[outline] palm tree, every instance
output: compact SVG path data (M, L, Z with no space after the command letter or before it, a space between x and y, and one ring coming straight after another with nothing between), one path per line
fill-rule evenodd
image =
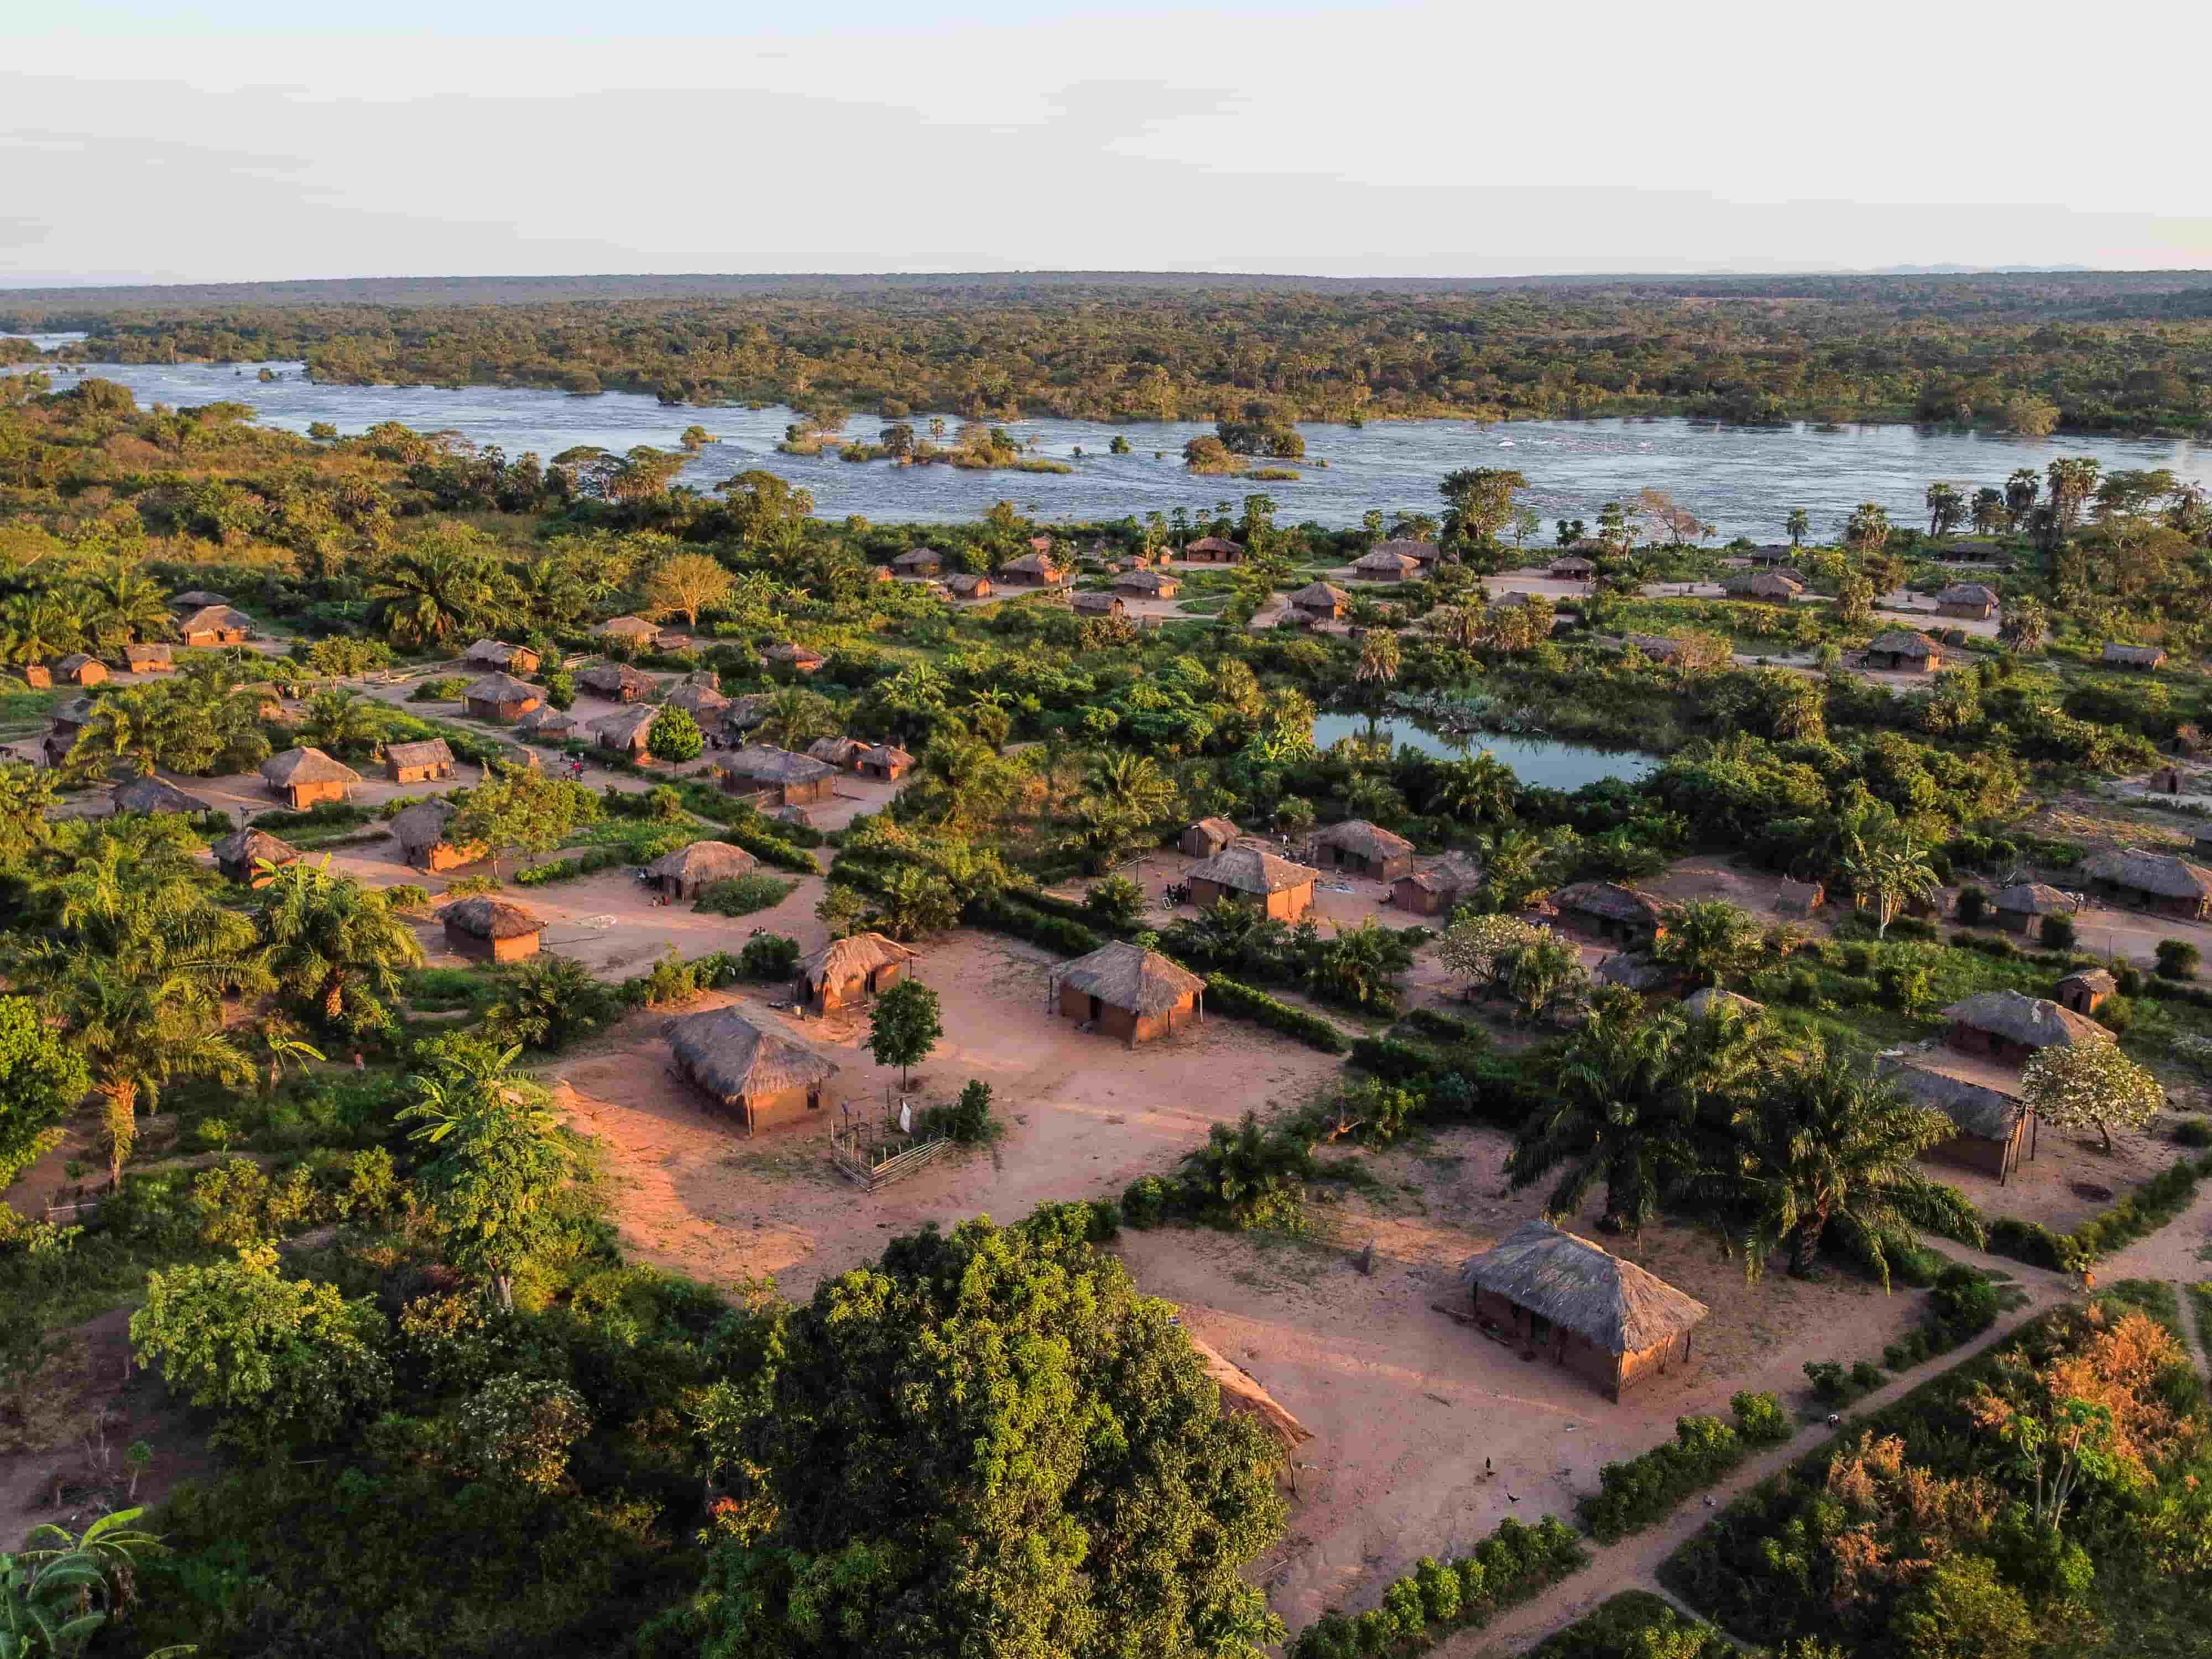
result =
M1674 965L1701 986L1717 985L1730 975L1747 969L1758 956L1760 927L1754 918L1725 900L1703 900L1674 906L1653 954L1660 960Z
M93 708L64 758L64 772L75 781L118 774L134 777L151 776L171 750L176 702L168 687L131 686L100 699Z
M24 666L43 662L78 649L84 639L81 619L59 599L50 594L37 596L24 594L9 599L0 611L0 652L9 662Z
M1965 510L1964 498L1955 486L1947 482L1938 481L1929 485L1924 493L1924 502L1930 514L1930 536L1934 537L1944 534L1956 523Z
M1172 805L1176 796L1175 784L1151 757L1117 750L1103 756L1090 769L1087 783L1100 808L1119 819L1146 827L1164 817Z
M1815 1039L1765 1091L1735 1115L1728 1173L1703 1183L1716 1199L1750 1210L1754 1217L1746 1253L1747 1278L1757 1278L1767 1253L1787 1244L1791 1272L1802 1276L1814 1268L1824 1235L1832 1224L1849 1231L1889 1286L1884 1241L1919 1224L1980 1242L1981 1230L1973 1209L1956 1190L1923 1176L1914 1163L1918 1152L1956 1133L1947 1116L1912 1103L1894 1084L1874 1075L1857 1059Z
M502 583L499 567L468 538L446 535L422 540L391 554L371 578L367 591L375 623L394 639L413 645L445 641L492 613Z
M2041 601L2025 596L2011 599L2006 604L1998 632L1999 640L2009 648L2022 653L2033 652L2041 645L2048 632L2049 615Z
M761 740L788 749L797 749L817 738L832 734L838 729L836 708L819 694L798 687L790 687L772 694L754 732Z
M330 869L328 857L318 861L301 860L282 869L254 895L255 911L267 949L266 967L281 991L314 1010L328 1025L358 1030L384 1026L390 1016L382 1000L400 992L402 969L421 966L424 953L411 930L392 910L383 895Z
M16 1659L76 1659L108 1619L108 1608L125 1596L135 1560L161 1550L158 1538L134 1528L143 1510L133 1507L102 1516L79 1535L60 1526L46 1522L30 1530L21 1552L0 1553L0 1653ZM149 1656L147 1659L167 1659L194 1650L172 1647Z
M1805 536L1810 532L1811 526L1809 515L1805 508L1798 507L1790 510L1785 525L1785 532L1790 537L1793 548L1801 545Z
M306 704L298 732L299 743L334 753L362 752L374 746L381 736L382 727L376 706L349 690L332 689L316 693Z
M1388 628L1373 628L1363 637L1359 659L1354 671L1354 680L1366 684L1387 684L1397 678L1401 665L1401 647L1396 635Z
M1518 776L1487 749L1473 757L1455 761L1435 760L1422 767L1417 780L1424 811L1466 822L1486 821L1502 823L1511 817L1520 796Z
M86 630L110 647L164 636L170 631L171 619L167 593L135 566L119 561L89 576L82 586L81 605Z

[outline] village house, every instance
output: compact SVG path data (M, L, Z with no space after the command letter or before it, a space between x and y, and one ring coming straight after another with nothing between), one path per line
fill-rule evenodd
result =
M715 687L687 680L672 689L662 701L662 708L681 709L690 714L704 732L722 721L732 702Z
M1411 871L1397 878L1392 884L1392 903L1397 908L1419 915L1429 917L1448 915L1462 898L1472 895L1481 884L1481 866L1468 854L1450 851L1433 858L1419 860Z
M746 745L731 753L722 766L722 787L732 794L765 798L776 806L806 805L833 799L836 769L815 758L768 745Z
M241 644L247 641L253 627L251 617L225 605L210 605L187 616L176 625L185 647L203 648Z
M187 814L211 813L218 810L210 803L192 795L165 780L150 775L136 778L116 787L110 793L109 814L167 812Z
M831 736L813 740L805 751L808 756L841 770L856 770L859 757L870 747L866 742L847 736Z
M387 781L405 784L453 777L455 761L448 744L442 738L422 740L386 744L384 755Z
M171 672L174 665L173 649L170 645L161 642L137 642L125 644L122 649L125 670L134 673L155 673Z
M866 747L856 760L854 769L860 775L881 781L895 781L905 775L915 763L915 757L896 744L877 744Z
M2021 1066L2046 1046L2112 1042L2113 1036L2103 1026L2049 1000L2033 998L2009 989L1978 993L1941 1011L1950 1024L1944 1041L1960 1054L1991 1059L2006 1066Z
M2000 890L1990 900L1990 909L1995 924L2002 930L2024 935L2035 932L2044 916L2071 916L2077 908L2072 899L2061 890L2043 884L2021 883Z
M2118 991L2116 975L2104 968L2093 968L2071 971L2058 981L2054 990L2054 999L2061 1006L2084 1016L2093 1016L2101 1004Z
M1553 560L1549 566L1547 574L1551 578L1565 580L1587 581L1595 577L1596 567L1593 561L1575 555L1567 555Z
M661 629L655 623L634 615L625 615L611 618L601 624L593 631L601 637L623 644L634 649L659 647L661 640Z
M794 642L784 641L770 645L763 654L769 665L787 667L799 673L811 675L817 672L824 665L826 659L822 653Z
M545 705L529 712L517 722L517 732L532 738L540 740L562 740L574 736L578 729L577 721L570 713Z
M1632 633L1624 635L1625 643L1654 663L1672 665L1686 665L1690 653L1685 641L1668 636L1657 636Z
M935 550L925 547L915 547L892 558L891 568L897 573L906 576L927 577L938 575L944 566L943 556Z
M109 679L109 672L106 665L88 654L78 653L60 657L50 665L52 681L59 684L88 687L104 683Z
M2113 902L2160 915L2191 920L2212 918L2212 869L2173 856L2125 848L2090 858L2080 867L2096 891Z
M1098 616L1122 618L1127 617L1127 606L1121 599L1111 592L1078 592L1073 596L1072 607L1075 613L1081 616Z
M538 954L543 922L533 912L509 901L477 895L447 905L436 912L436 917L444 926L447 948L456 954L473 959L504 963L523 959Z
M298 861L302 855L299 850L264 830L246 827L216 842L211 849L219 874L235 884L258 888L270 881L278 869Z
M1877 1074L1897 1085L1916 1103L1941 1113L1951 1121L1954 1133L1923 1149L1920 1158L1977 1171L2006 1183L2027 1151L2031 1118L2019 1097L2020 1073L1985 1059L1929 1050L1886 1054L1876 1061Z
M1172 600L1179 594L1182 583L1172 575L1149 570L1136 570L1123 574L1115 580L1115 591L1124 597L1160 600Z
M1377 543L1370 552L1391 554L1411 559L1420 570L1430 570L1441 562L1442 551L1437 544L1419 538L1394 538Z
M670 1019L662 1030L670 1045L674 1074L702 1092L714 1107L739 1119L748 1134L807 1119L836 1105L838 1065L766 1019L730 1006Z
M731 843L703 839L670 852L645 867L647 878L671 899L695 899L708 888L757 872L759 861L752 854Z
M1732 573L1722 584L1727 598L1761 603L1789 605L1802 593L1803 585L1776 570Z
M469 647L462 660L471 667L519 675L538 672L540 664L538 653L530 648L490 639L479 639Z
M1065 580L1065 574L1045 551L1033 551L1006 564L1000 573L1000 582L1002 586L1044 587L1055 586Z
M799 962L794 978L794 1000L800 1008L818 1016L869 1000L903 978L920 952L876 933L862 933L833 941Z
M625 703L639 702L656 690L657 682L650 676L624 663L603 663L587 667L576 676L579 684L599 698Z
M1743 556L1753 566L1778 566L1790 563L1796 559L1797 550L1788 544L1765 544L1748 550Z
M1942 666L1944 647L1925 634L1915 630L1891 629L1876 635L1867 645L1863 658L1863 665L1874 671L1932 672Z
M634 757L647 754L652 727L660 710L658 704L635 704L591 721L586 728L594 744L602 750Z
M994 590L988 576L974 573L956 573L943 579L947 592L955 599L971 601L979 601L991 598Z
M1129 1048L1174 1033L1202 1015L1203 980L1158 953L1117 940L1064 965L1058 972L1057 1004L1060 1015L1122 1039Z
M1293 592L1289 598L1289 606L1303 620L1310 623L1341 618L1349 603L1349 595L1343 590L1326 582L1317 580Z
M1186 873L1193 903L1202 911L1226 899L1250 904L1271 919L1296 923L1312 908L1317 870L1277 855L1258 842L1236 838Z
M448 838L448 826L459 810L450 800L434 797L408 806L392 819L390 828L405 862L416 868L434 873L465 866L483 857L488 848L479 843L459 845Z
M1477 1322L1585 1379L1617 1402L1626 1390L1692 1360L1691 1333L1710 1311L1705 1304L1593 1243L1538 1219L1525 1223L1494 1248L1470 1257L1461 1269L1460 1284L1470 1290Z
M1307 842L1307 856L1321 868L1348 872L1389 883L1411 871L1415 850L1413 842L1363 819L1349 819L1317 830Z
M1653 896L1613 883L1593 881L1573 884L1553 892L1550 902L1563 921L1596 933L1601 937L1648 948L1664 934L1665 902Z
M1962 582L1952 584L1942 589L1936 596L1937 613L1946 617L1972 620L1989 620L1996 614L1999 604L1998 594L1984 584Z
M1208 859L1240 837L1243 833L1231 820L1218 817L1207 817L1188 825L1178 836L1177 846L1183 854L1199 859Z
M231 602L228 595L202 590L187 590L173 596L168 602L170 608L181 612L193 612L211 607L228 605Z
M1389 551L1378 547L1353 562L1352 568L1358 579L1365 581L1394 583L1410 579L1419 573L1420 566L1417 561L1405 555Z
M1773 908L1778 915L1794 917L1809 917L1824 906L1826 898L1824 884L1817 881L1802 882L1784 878L1778 884Z
M360 775L315 747L300 746L273 756L258 769L266 787L295 811L305 810L321 801L343 801L350 787L362 782Z
M15 672L21 675L27 687L33 690L50 689L52 684L52 672L45 665L33 663L15 665Z
M2143 672L2154 672L2164 666L2167 660L2167 654L2161 647L2106 642L2102 648L2101 661L2105 666L2124 668Z
M1244 549L1236 542L1218 537L1208 536L1194 541L1182 550L1181 558L1187 563L1232 564L1241 562L1244 556Z

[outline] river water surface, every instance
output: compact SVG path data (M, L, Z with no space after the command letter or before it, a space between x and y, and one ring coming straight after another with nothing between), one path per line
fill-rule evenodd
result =
M323 421L349 434L387 420L545 459L574 446L674 447L684 428L696 422L721 438L688 465L679 482L703 489L743 470L766 469L811 490L823 517L860 515L878 523L970 521L1002 498L1042 520L1087 521L1183 507L1196 511L1262 489L1278 502L1279 521L1350 526L1369 509L1438 511L1437 481L1456 467L1515 466L1529 480L1525 500L1550 522L1562 516L1594 520L1600 504L1657 486L1715 526L1717 539L1781 540L1790 508L1807 508L1819 538L1831 539L1858 502L1878 501L1902 525L1917 522L1929 482L2001 485L2008 473L2065 454L2093 455L2108 469L2170 467L2184 480L2212 476L2212 444L2077 435L2033 440L1910 424L1740 428L1676 418L1484 424L1449 420L1301 426L1310 458L1298 482L1265 483L1188 474L1179 460L1182 442L1212 426L1195 422L1103 424L1043 418L1002 423L1036 454L1071 464L1072 475L969 471L781 455L774 450L793 416L789 409L670 408L645 395L611 392L586 398L532 389L323 386L307 381L292 362L265 365L282 378L259 382L257 366L90 366L88 372L128 385L143 404L197 404L227 398L252 404L262 422L298 432ZM882 422L857 416L845 429L853 439L872 442ZM1106 453L1117 432L1134 447L1128 456ZM82 337L33 336L46 349Z

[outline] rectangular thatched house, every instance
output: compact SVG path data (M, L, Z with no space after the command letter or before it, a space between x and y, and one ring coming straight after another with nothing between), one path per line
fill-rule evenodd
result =
M672 899L696 898L709 887L757 872L759 861L752 854L732 843L703 839L669 853L646 866L646 877Z
M512 902L481 896L461 900L441 908L435 915L444 925L447 946L454 953L474 959L503 963L526 958L538 953L543 923L535 914Z
M1073 595L1072 608L1078 616L1125 617L1127 614L1126 603L1119 597L1110 592L1079 592Z
M1692 1361L1691 1333L1710 1313L1707 1306L1589 1241L1540 1221L1529 1221L1492 1249L1468 1259L1459 1281L1470 1290L1476 1317L1594 1384L1615 1401L1630 1388Z
M453 775L454 758L447 743L442 738L386 744L385 757L387 781L402 784L448 778Z
M1868 669L1892 672L1933 672L1942 666L1944 647L1928 635L1915 630L1891 629L1875 635L1864 650L1863 662Z
M1481 883L1481 870L1479 862L1462 853L1447 853L1434 858L1419 861L1411 871L1397 878L1392 884L1392 903L1397 908L1425 918L1448 915L1464 896L1471 896Z
M1551 902L1563 922L1594 932L1603 938L1648 948L1664 934L1664 904L1650 895L1615 884L1594 881L1573 884L1553 893Z
M815 758L768 745L746 745L732 752L722 765L722 787L731 793L764 798L776 806L805 805L825 802L833 798L836 769Z
M2095 856L2081 866L2097 892L2119 903L2161 915L2192 920L2212 918L2212 869L2172 856L2126 848Z
M704 1095L714 1107L738 1117L750 1133L804 1120L836 1104L838 1065L761 1016L727 1007L670 1019L662 1030L671 1046L674 1073Z
M1950 1023L1945 1042L1958 1053L1991 1059L2008 1066L2021 1066L2045 1047L2112 1042L2115 1038L2105 1027L2047 999L2033 998L2009 989L1981 993L1942 1009L1942 1017Z
M1250 904L1272 919L1295 923L1312 908L1315 883L1320 872L1278 855L1255 842L1234 838L1218 852L1191 869L1187 875L1194 903L1202 910L1226 899Z
M897 556L890 562L892 568L898 574L916 577L931 577L938 575L943 568L943 556L935 550L925 547L916 547Z
M1442 551L1437 544L1421 538L1395 538L1378 543L1370 551L1394 555L1410 559L1422 570L1431 569L1442 562Z
M1990 902L1994 923L2002 930L2025 935L2037 931L2044 916L2072 916L2076 908L2072 899L2061 890L2044 884L2020 883L2000 890Z
M493 672L478 678L465 688L463 701L465 714L471 718L502 723L511 722L539 706L544 698L542 690L506 672Z
M1326 582L1317 580L1293 592L1289 598L1289 605L1292 611L1307 622L1340 619L1349 603L1349 595L1343 590Z
M594 743L603 750L635 757L647 752L652 726L659 713L659 705L635 704L592 721L587 728Z
M1766 604L1789 605L1803 592L1802 584L1777 571L1762 570L1730 574L1723 584L1724 594L1729 598Z
M2166 665L2168 654L2161 648L2153 646L2140 646L2108 642L2102 648L2101 660L2105 665L2126 668L2144 672L2154 672Z
M1877 1070L1921 1106L1940 1112L1952 1121L1956 1133L1923 1150L1921 1158L1972 1170L2007 1182L2027 1146L2030 1116L2018 1097L2019 1073L1989 1061L1936 1052L1884 1054Z
M60 657L51 665L51 675L54 683L86 687L105 683L110 677L106 665L85 653L76 653Z
M1057 586L1066 580L1066 574L1046 551L1033 551L1006 564L999 578L1000 586L1039 588Z
M125 669L132 673L156 673L171 672L174 666L173 649L170 645L161 642L137 642L126 644L123 648Z
M211 804L156 776L137 777L113 788L109 799L110 814L166 812L194 815L216 811Z
M811 757L841 770L848 771L856 770L859 758L870 746L864 741L847 736L830 736L817 739L809 744L805 753Z
M391 829L405 861L412 866L435 873L466 865L483 857L488 848L479 843L458 844L448 837L448 826L459 810L448 800L434 797L402 810L392 821Z
M1577 556L1570 555L1553 560L1548 568L1548 574L1553 579L1579 581L1589 581L1595 574L1596 568L1593 561Z
M203 648L246 643L253 629L252 619L228 605L217 604L204 607L183 618L176 626L185 647Z
M300 860L301 852L265 831L250 828L239 830L215 843L211 848L219 872L232 883L257 888L267 884L278 869Z
M1378 547L1354 562L1352 568L1357 578L1364 581L1396 583L1419 575L1420 567L1418 562L1405 555L1389 551Z
M294 810L304 810L323 801L343 801L350 787L362 782L361 775L319 749L303 745L273 756L258 769L267 787Z
M537 672L541 663L538 653L528 647L492 639L479 639L470 647L462 660L471 667L490 672L501 672L516 675L525 675Z
M1202 1016L1203 980L1164 957L1132 944L1116 941L1064 965L1058 972L1057 1004L1060 1015L1122 1039L1127 1048L1170 1035Z
M1183 562L1190 563L1231 564L1240 562L1244 556L1244 549L1235 542L1221 538L1209 536L1194 540L1183 549L1180 556Z
M1962 582L1952 584L1942 589L1936 596L1938 615L1972 620L1989 620L1996 614L1999 605L1998 594L1984 584Z
M631 614L613 617L600 624L594 631L600 636L635 648L657 647L661 641L661 630L658 624Z
M868 745L857 758L854 769L860 775L881 781L894 781L904 776L915 763L915 756L896 744Z
M623 703L635 703L650 696L656 687L656 682L649 676L625 664L608 663L590 665L576 676L579 684L596 696Z
M980 601L991 598L994 591L990 579L985 575L975 573L957 573L944 578L946 592L955 599L971 601Z
M920 956L917 951L877 933L866 932L834 941L799 962L794 981L795 1000L800 1006L818 1015L869 1000L902 978Z
M1315 833L1308 842L1308 854L1320 867L1350 872L1382 881L1390 882L1411 872L1415 851L1413 842L1361 818L1335 823Z
M1243 833L1232 821L1220 817L1208 817L1187 826L1178 837L1178 849L1188 856L1201 859L1210 858L1237 839Z

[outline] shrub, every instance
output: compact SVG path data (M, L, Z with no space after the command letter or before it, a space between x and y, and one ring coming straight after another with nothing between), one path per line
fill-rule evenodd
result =
M409 702L459 702L471 681L467 676L441 676L425 680L410 694Z
M514 969L505 994L486 1012L487 1030L501 1043L520 1043L544 1052L555 1052L608 1024L617 1013L618 998L580 963L570 958L540 954Z
M775 906L790 895L799 884L794 880L756 872L714 884L701 891L695 902L694 910L734 917L744 915Z
M2071 1239L2052 1232L2041 1224L2010 1217L1998 1217L1989 1223L1987 1248L1991 1253L2054 1271L2071 1272L2078 1267Z
M1207 975L1204 999L1208 1010L1247 1018L1290 1036L1325 1054L1343 1054L1350 1046L1341 1031L1331 1023L1219 975Z
M2039 928L2039 941L2047 950L2070 950L2076 941L2076 929L2074 921L2068 916L2051 915L2041 918Z
M1182 1190L1176 1184L1157 1176L1144 1176L1130 1182L1125 1189L1121 1201L1122 1218L1127 1224L1138 1229L1148 1229L1164 1223L1179 1207Z
M931 1109L925 1120L930 1128L963 1146L993 1139L997 1129L992 1116L992 1091L989 1085L978 1079L969 1079L957 1101L950 1106Z
M1750 1444L1777 1444L1790 1438L1795 1429L1776 1395L1771 1393L1741 1391L1732 1396L1730 1403L1737 1435Z
M2160 940L2155 947L2156 973L2162 978L2172 980L2188 980L2195 977L2201 958L2201 951L2195 944L2181 939L2166 939Z
M1625 1462L1607 1463L1600 1472L1600 1492L1581 1500L1577 1508L1585 1526L1600 1542L1609 1543L1662 1519L1691 1493L1714 1483L1741 1463L1748 1450L1735 1430L1714 1417L1685 1416L1677 1419L1676 1437ZM1766 1396L1778 1418L1780 1406Z
M429 903L431 896L427 889L417 884L400 883L384 890L386 900L391 909L404 911L422 908Z
M786 871L805 875L819 874L820 868L811 852L762 828L739 823L726 829L721 839L750 852L762 860Z
M749 939L738 956L738 969L743 978L758 981L775 981L793 979L802 953L795 939L771 933L763 933Z
M2116 1034L2124 1034L2133 1025L2136 1016L2135 1005L2124 996L2113 995L2096 1006L2094 1016L2096 1021Z
M2121 963L2112 969L2118 994L2132 997L2142 994L2144 988L2141 971L2131 963Z
M696 759L704 749L704 739L695 718L685 708L664 707L653 720L647 735L647 752L655 758L674 764Z
M1142 885L1127 877L1113 876L1088 888L1083 907L1085 912L1100 925L1115 930L1128 927L1141 917L1146 900Z
M1978 885L1969 884L1960 890L1956 901L1955 908L1958 919L1964 926L1973 927L1981 925L1988 908L1988 896Z
M970 899L963 908L963 918L972 925L987 927L1071 957L1085 954L1100 947L1106 940L1082 924L1044 913L1000 894L982 894Z
M544 678L547 695L546 701L553 709L564 712L573 708L576 696L575 681L574 676L564 671L557 671L547 674Z
M2184 1119L2173 1127L2172 1137L2177 1145L2195 1148L2212 1147L2212 1121L2199 1115Z

